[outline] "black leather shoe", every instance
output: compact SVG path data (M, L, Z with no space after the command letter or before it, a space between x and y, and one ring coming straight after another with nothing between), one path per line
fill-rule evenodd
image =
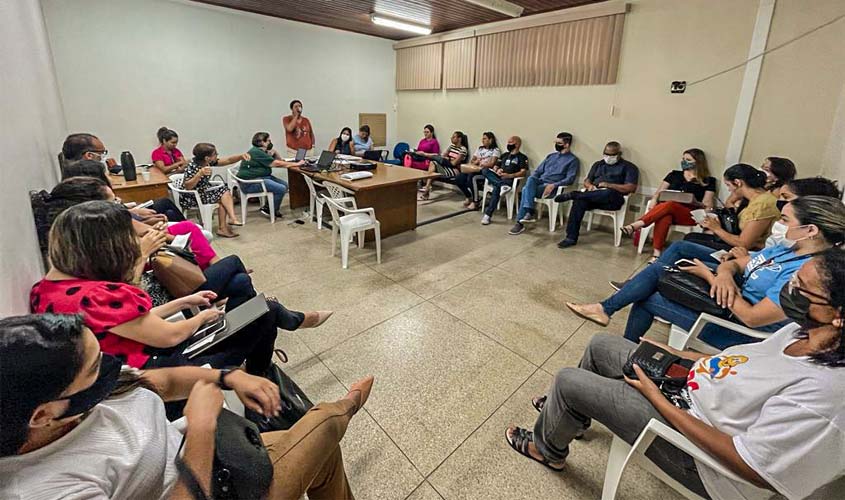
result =
M558 248L564 249L573 246L574 246L578 243L576 241L568 239L563 239L565 240L562 240L557 244Z
M559 203L569 201L572 199L572 192L565 192L555 196L554 201Z

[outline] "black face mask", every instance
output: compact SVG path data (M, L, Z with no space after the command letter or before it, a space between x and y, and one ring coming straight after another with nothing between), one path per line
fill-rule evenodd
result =
M59 417L61 419L85 413L107 398L112 392L117 385L121 369L121 363L119 359L110 355L102 354L99 372L97 379L91 386L70 396L58 399L56 401L67 400L68 404L67 410Z
M780 306L788 318L802 327L802 329L807 330L824 326L824 324L810 318L809 311L811 303L809 299L798 291L795 287L790 294L789 288L789 282L782 287L779 295L780 299Z
M268 151L273 149L273 143L269 141L268 140L266 147L266 148Z
M555 143L555 150L559 152L560 152L564 150L566 146L562 144Z
M777 199L776 204L778 211L782 211L785 205L787 205L789 202L785 200L778 200Z
M506 148L508 152L512 152L516 149L516 145L514 144L508 144L507 143Z

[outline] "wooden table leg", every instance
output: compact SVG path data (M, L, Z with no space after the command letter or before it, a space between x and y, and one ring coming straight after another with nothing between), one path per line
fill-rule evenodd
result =
M357 206L361 208L370 207L374 208L376 217L380 222L382 239L392 235L415 229L417 222L417 192L416 183L406 183L401 185L387 186L383 188L360 191L355 195Z
M310 198L310 193L307 185L303 178L303 174L294 170L288 169L288 182L289 188L288 193L289 203L292 210L297 208L309 206Z

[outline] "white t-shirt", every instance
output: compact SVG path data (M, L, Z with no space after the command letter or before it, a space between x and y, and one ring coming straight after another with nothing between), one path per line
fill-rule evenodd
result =
M796 340L794 335L800 328L793 323L782 328L762 342L731 347L719 354L701 359L693 366L687 386L691 403L691 414L732 437L735 448L744 461L781 494L790 499L807 498L817 489L845 475L845 368L830 368L813 363L809 358L787 356L783 351ZM770 498L773 492L733 482L698 462L700 476L710 496L716 499L757 499Z
M497 157L501 156L499 148L486 148L480 145L476 150L473 156L477 157L481 162L483 162L488 159L492 157Z
M162 498L175 482L177 475L175 460L182 436L167 420L162 400L154 393L145 389L137 389L124 396L102 402L74 429L58 440L42 448L23 455L0 458L0 498L5 500L102 499L124 499L129 500Z

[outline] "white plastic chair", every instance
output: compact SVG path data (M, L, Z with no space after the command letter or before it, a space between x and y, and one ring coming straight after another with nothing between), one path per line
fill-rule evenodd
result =
M679 493L688 499L697 500L701 498L671 477L645 456L647 450L656 437L660 437L718 473L736 482L747 484L751 484L727 468L714 458L698 447L679 432L665 424L655 419L651 419L632 446L619 437L614 435L608 458L601 500L614 500L624 470L632 458L636 457L642 467Z
M213 214L218 204L203 204L200 195L198 191L185 189L181 187L184 179L184 174L180 173L171 175L168 187L171 193L174 202L180 209L185 216L187 216L187 209L182 208L179 200L181 196L191 196L195 198L197 207L200 214L200 219L204 229L212 233L213 227ZM220 186L224 183L217 181L210 181L210 186Z
M621 244L621 238L622 236L621 229L624 224L626 214L630 195L625 195L623 204L620 209L615 211L598 209L588 211L586 215L587 227L587 231L591 230L594 216L603 216L611 218L613 223L614 239L614 246L619 247Z
M332 256L334 256L337 245L338 231L340 235L342 265L343 269L348 269L348 256L350 241L353 235L357 235L359 249L364 247L364 232L371 229L374 231L377 257L377 262L381 264L381 253L380 222L376 219L374 208L357 209L354 198L337 198L323 197L324 202L328 207L332 215L333 222L332 233ZM351 207L346 205L350 203Z
M315 220L317 232L322 229L322 220L324 203L322 194L318 193L318 188L324 188L324 185L314 180L309 175L302 174L302 175L309 190L309 212L311 216Z
M503 194L499 199L499 205L501 205L502 201L505 201L509 220L513 218L517 192L520 181L524 179L524 177L518 177L514 178L509 190ZM485 179L485 183L483 189L483 193L481 205L482 209L486 206L488 193L492 193L493 187L489 181ZM503 189L505 186L503 182ZM495 207L497 210L499 207Z
M247 219L246 214L247 210L248 200L256 198L259 199L259 207L263 207L267 202L271 223L275 223L274 197L274 193L268 191L262 179L242 179L237 176L239 166L232 166L227 169L227 178L231 191L233 186L237 186L240 192L241 218L241 222L245 227ZM253 184L261 186L261 192L249 193L240 188L240 184Z
M547 207L549 212L549 232L554 232L559 218L561 226L563 225L563 214L560 210L560 203L554 201L554 196L547 198L535 197L534 200L538 220L542 217L543 211L543 207ZM560 186L555 192L555 196L562 194L565 190L567 186Z
M702 228L697 225L690 226L674 224L670 226L669 232L677 232L687 234L694 232L703 232ZM652 224L641 228L640 233L638 247L638 252L639 254L643 253L644 247L654 225ZM655 205L653 198L648 201L646 206L645 213L648 213Z
M668 345L673 348L680 350L686 350L690 349L707 354L715 354L722 351L698 339L698 337L706 325L713 324L753 338L761 339L765 339L773 334L770 332L764 332L752 329L734 322L705 313L701 313L692 327L688 332L673 324L670 329Z

